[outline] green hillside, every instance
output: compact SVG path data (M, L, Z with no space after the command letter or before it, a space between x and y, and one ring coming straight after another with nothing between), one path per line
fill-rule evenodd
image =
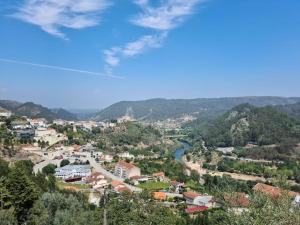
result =
M267 145L279 143L289 138L300 139L300 122L270 106L259 108L248 104L244 104L236 107L210 123L204 124L197 129L206 142L207 146L218 146L222 147L229 146L243 146L248 143L251 142L261 145Z
M185 114L190 114L202 118L216 118L237 105L248 103L259 107L269 105L280 105L291 104L299 102L300 98L267 97L235 97L231 98L209 98L187 99L154 99L139 101L124 101L116 103L95 114L94 119L99 120L106 120L115 119L125 115L130 115L136 119L153 120L159 120L169 118L177 118Z

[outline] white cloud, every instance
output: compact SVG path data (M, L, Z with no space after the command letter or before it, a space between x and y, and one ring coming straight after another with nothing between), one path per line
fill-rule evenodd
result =
M199 3L205 0L161 0L161 4L157 7L153 7L148 0L134 0L135 4L136 4L142 8L143 12L133 18L131 21L133 24L140 26L157 30L170 30L180 25L184 21L185 17L193 13L194 11L194 7Z
M67 28L77 29L81 29L97 25L100 23L100 14L110 5L109 0L25 0L24 4L19 7L17 12L11 16L25 22L33 24L39 26L43 30L48 33L57 37L66 38L64 33L60 29L64 27Z
M105 62L110 66L116 66L120 63L120 59L123 58L132 57L136 55L140 54L146 51L151 48L157 48L161 47L163 41L167 36L167 32L163 32L156 35L146 35L133 42L128 43L123 47L114 47L108 50L104 50Z
M136 41L128 43L122 48L118 47L114 47L108 50L104 50L104 55L106 64L110 67L114 67L120 64L121 59L137 55L142 53L151 48L157 48L161 47L163 41L168 35L169 31L179 26L185 20L187 16L193 13L196 5L200 3L207 1L205 0L163 0L157 1L158 5L154 6L152 5L154 1L146 0L133 0L133 2L141 8L142 12L130 20L132 24L143 27L148 28L155 31L156 35L149 35L143 36Z

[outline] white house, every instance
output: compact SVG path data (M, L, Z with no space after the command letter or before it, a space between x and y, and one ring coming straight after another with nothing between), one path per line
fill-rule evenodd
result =
M139 168L132 164L122 161L121 161L117 163L115 167L115 171L114 174L119 177L126 179L128 178L128 179L134 176L141 176L141 173L140 168Z
M87 184L91 185L93 189L97 189L105 187L109 185L108 179L107 181L104 176L104 175L98 172L94 172L96 173L93 173L89 176L84 178L84 180L85 180Z
M188 191L190 192L184 192L183 195L188 205L205 206L209 208L214 207L215 203L214 204L213 196L203 195L200 194L196 192Z

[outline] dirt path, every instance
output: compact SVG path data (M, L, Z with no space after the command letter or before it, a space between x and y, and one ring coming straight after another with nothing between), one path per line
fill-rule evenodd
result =
M248 181L261 181L265 182L267 180L263 177L250 175L241 174L237 173L221 172L216 171L212 171L202 168L199 164L191 162L187 162L187 161L184 156L183 160L182 160L189 169L197 171L200 175L208 174L212 176L219 176L228 175L232 177L234 179Z

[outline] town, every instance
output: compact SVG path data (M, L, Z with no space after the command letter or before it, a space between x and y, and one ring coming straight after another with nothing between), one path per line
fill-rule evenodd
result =
M300 206L300 195L297 191L287 190L274 186L272 175L268 178L259 174L235 171L221 170L221 164L231 160L237 163L249 164L284 164L283 161L258 160L231 155L235 148L216 148L212 151L208 150L203 141L196 144L181 126L193 120L187 119L183 124L181 117L177 126L164 128L156 123L141 123L128 116L124 116L108 122L84 121L70 121L58 119L49 122L44 118L31 118L15 115L6 109L1 109L0 114L2 131L7 135L2 144L2 158L13 164L18 161L30 159L33 163L32 171L36 174L40 173L57 178L55 186L62 190L84 194L87 198L89 203L103 208L102 199L106 199L110 196L118 196L129 195L134 196L147 195L146 200L154 202L176 213L189 215L191 221L206 212L216 212L227 207L237 215L248 211L252 201L250 195L254 193L261 193L273 198L287 195L293 206ZM290 184L298 186L297 181L290 179ZM173 125L175 120L167 120ZM248 144L248 149L256 146ZM5 150L14 149L8 154ZM144 132L145 136L140 134Z

